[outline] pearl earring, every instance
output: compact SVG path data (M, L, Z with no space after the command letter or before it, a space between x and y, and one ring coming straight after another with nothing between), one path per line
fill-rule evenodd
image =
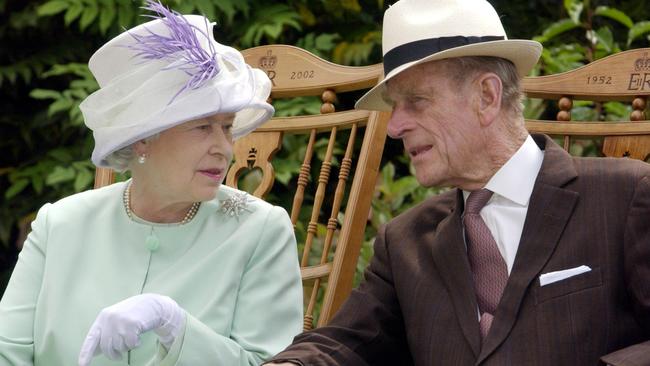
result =
M141 154L138 158L138 163L140 164L144 164L146 161L146 154Z

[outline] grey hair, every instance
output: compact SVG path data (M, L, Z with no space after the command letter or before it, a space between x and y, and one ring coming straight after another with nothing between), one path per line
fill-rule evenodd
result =
M108 155L105 159L110 167L114 170L118 172L124 172L128 170L131 164L136 158L136 154L134 148L133 149L135 143L133 143L117 150ZM145 143L159 138L159 134L155 134L144 139Z
M443 59L442 65L447 68L452 79L460 85L462 85L480 73L491 72L497 75L502 80L502 110L517 116L523 113L524 106L522 101L523 97L520 84L521 79L514 64L505 58L486 56L465 56L455 58Z

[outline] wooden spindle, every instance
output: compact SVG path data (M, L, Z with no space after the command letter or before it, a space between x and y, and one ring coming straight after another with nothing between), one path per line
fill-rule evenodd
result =
M331 162L336 138L337 128L333 127L330 134L326 155L322 163L319 176L319 180L314 199L314 203L310 220L308 227L307 235L301 266L307 266L309 255L316 232L317 225L320 214L321 207L324 200L326 186L328 181L331 168ZM317 299L317 295L320 287L320 279L316 278L314 283L309 300L308 307L306 313L311 314Z
M645 113L646 105L646 97L638 96L633 100L632 104L633 110L630 117L630 120L635 121L641 121L646 119Z
M323 251L320 264L326 263L327 259L335 231L337 227L337 220L344 194L352 163L352 155L354 148L354 141L356 140L357 124L355 123L352 127L343 159L340 167L338 180L335 192L333 205L328 223L326 236Z
M323 114L331 113L335 112L335 107L333 103L335 102L337 98L336 94L333 90L329 89L326 89L322 94L321 99L323 103L322 103L320 111L322 115Z
M354 147L354 142L356 138L357 124L355 123L352 128L339 174L339 178L335 193L333 207L327 225L327 231L322 253L321 254L320 264L325 264L328 260L328 256L337 226L337 219L341 204L344 195L346 184L351 168L351 158ZM316 301L321 282L321 278L316 278L311 292L307 313L310 314ZM327 184L327 178L323 183ZM329 177L329 167L327 174ZM318 183L321 183L321 178Z
M560 110L555 118L559 121L565 122L571 120L571 111L573 104L573 102L571 98L565 96L559 99L558 105ZM563 148L568 152L570 148L570 136L566 135L564 137L564 144Z
M294 227L295 228L300 212L304 198L304 193L310 177L311 163L314 147L316 133L316 129L312 129L311 131L302 165L301 166L297 183L297 188L292 205L291 214L291 221Z
M95 173L95 177L94 188L98 188L112 184L114 181L114 173L113 169L108 168L104 168L98 167Z
M313 315L311 314L307 314L304 316L303 327L303 331L307 331L313 329Z
M326 154L321 166L318 182L318 184L314 198L314 203L309 223L305 245L303 252L302 267L306 266L311 248L316 232L317 225L321 207L325 196L325 191L331 168L331 161L336 138L337 128L333 127L331 131Z

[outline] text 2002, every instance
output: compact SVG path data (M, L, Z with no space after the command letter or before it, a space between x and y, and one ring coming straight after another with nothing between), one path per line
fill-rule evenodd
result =
M310 70L306 71L301 71L295 72L295 71L291 73L291 79L310 79L314 77L314 72L313 70Z

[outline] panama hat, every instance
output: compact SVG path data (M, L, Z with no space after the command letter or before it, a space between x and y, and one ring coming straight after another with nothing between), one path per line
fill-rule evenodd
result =
M246 64L241 53L233 48L221 44L213 39L212 25L205 17L197 15L180 15L151 0L147 0L145 8L156 13L155 19L126 31L111 40L92 55L89 62L89 68L101 88L89 96L80 105L85 123L93 132L95 143L92 159L94 165L108 167L107 156L120 149L182 123L220 113L235 113L232 132L235 139L245 135L270 118L275 110L266 102L271 90L271 82L265 73Z
M486 0L401 0L387 9L384 16L382 45L384 64L384 79L357 101L355 108L373 110L392 110L391 106L383 100L382 94L388 81L402 72L414 66L430 61L463 56L487 56L500 57L512 61L521 77L527 75L537 62L542 50L541 43L529 40L509 40L504 30L499 17L494 8Z

